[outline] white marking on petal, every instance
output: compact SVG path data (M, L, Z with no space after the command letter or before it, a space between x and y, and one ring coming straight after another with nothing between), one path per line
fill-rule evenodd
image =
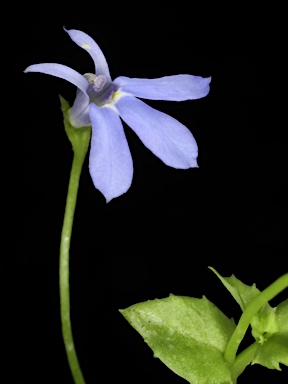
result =
M84 43L83 45L82 43L82 48L87 49L91 49L91 46L88 44Z

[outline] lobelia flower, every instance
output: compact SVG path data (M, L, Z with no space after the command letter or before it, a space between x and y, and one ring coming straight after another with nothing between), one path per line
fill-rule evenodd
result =
M78 30L66 30L72 40L79 46L89 53L95 63L95 74L89 73L82 75L69 67L60 64L52 63L37 64L29 66L24 72L39 72L52 75L66 80L78 87L75 101L69 112L70 122L76 128L92 125L92 133L89 160L89 169L94 185L104 196L107 202L125 193L131 186L133 174L133 165L131 155L120 118L135 132L146 147L167 165L179 169L187 169L191 167L197 167L198 148L195 140L189 129L172 117L152 108L136 97L155 100L181 101L202 98L208 94L211 78L188 75L176 75L153 79L146 79L130 78L121 76L112 81L106 60L100 48L90 36Z

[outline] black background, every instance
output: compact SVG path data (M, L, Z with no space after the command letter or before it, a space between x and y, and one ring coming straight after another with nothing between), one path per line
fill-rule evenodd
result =
M287 271L287 156L286 121L281 119L281 103L286 94L282 87L281 53L268 26L271 19L254 26L253 17L236 22L238 13L232 9L224 24L211 11L186 8L177 3L177 7L161 2L143 5L80 3L75 7L70 4L54 6L50 4L25 5L17 9L17 21L6 30L7 58L4 81L9 83L7 125L2 151L6 155L2 173L6 179L8 221L7 230L9 242L7 259L13 263L3 274L9 276L6 296L12 307L6 314L13 331L8 334L12 366L7 383L72 383L61 336L58 284L58 259L60 235L72 156L71 146L64 132L58 94L73 103L76 88L65 81L42 74L22 74L27 65L45 62L57 62L70 66L81 73L93 72L93 63L89 56L72 42L63 29L80 29L94 38L105 54L112 78L119 76L151 78L183 73L212 77L211 90L207 98L184 102L146 101L152 106L178 119L191 130L199 146L199 169L177 170L167 167L148 150L128 127L124 126L134 163L134 175L132 187L126 194L106 204L103 196L93 187L86 158L82 173L71 246L71 313L76 347L87 384L102 382L118 382L185 383L157 359L117 310L147 299L167 297L169 293L198 297L205 295L230 317L239 318L241 310L207 266L211 265L224 276L234 274L246 284L256 283L260 291ZM287 367L281 373L256 365L247 369L239 378L239 383L271 382L284 383L287 379ZM275 306L288 295L284 292L270 303ZM251 342L249 335L243 347Z

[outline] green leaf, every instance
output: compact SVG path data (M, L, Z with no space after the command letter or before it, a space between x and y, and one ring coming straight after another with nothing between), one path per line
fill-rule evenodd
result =
M268 303L263 306L261 310L252 318L251 323L252 330L252 334L256 341L262 344L274 334L278 332L279 328L278 323L278 319L276 313L276 308L272 308Z
M225 316L216 306L204 297L200 299L171 295L167 298L139 303L120 311L128 321L141 335L157 357L174 372L193 384L227 384L232 382L230 369L225 362L223 356L227 343L235 329L234 321Z
M261 309L251 320L252 334L255 339L261 344L262 344L269 338L278 331L278 320L274 310L267 302ZM230 277L222 277L213 267L209 267L219 278L223 284L228 290L232 295L243 311L248 305L260 292L256 287L256 285L249 286L243 283L239 280L233 275Z
M286 300L277 306L275 314L277 315L278 332L274 334L266 341L261 345L260 344L257 350L256 350L252 364L260 364L268 368L273 369L281 370L279 363L281 363L288 366L288 300Z
M276 307L276 314L278 319L279 333L282 333L287 335L288 337L288 299L285 300Z
M244 284L233 275L230 276L232 277L222 277L214 268L210 267L209 268L216 274L223 284L231 294L236 301L240 306L243 312L247 306L260 292L256 287L255 283L251 286Z

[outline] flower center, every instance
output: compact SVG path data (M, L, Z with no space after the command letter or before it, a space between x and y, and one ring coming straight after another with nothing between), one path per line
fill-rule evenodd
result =
M97 76L91 73L87 73L83 75L85 77L89 84L87 91L90 101L94 102L98 106L103 106L111 101L114 94L117 90L117 88L112 82L108 81L105 75L101 75Z

